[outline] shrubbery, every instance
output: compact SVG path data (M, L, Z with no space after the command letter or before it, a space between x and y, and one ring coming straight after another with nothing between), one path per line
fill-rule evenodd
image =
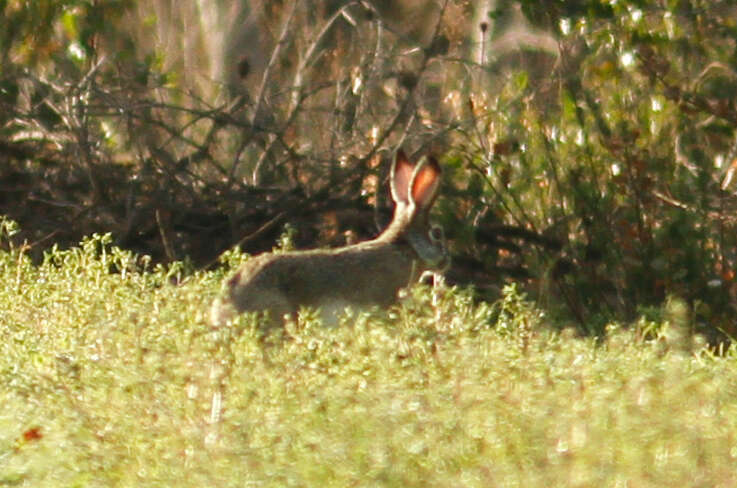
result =
M29 250L36 259L52 244L71 245L86 235L111 232L115 243L163 262L191 259L196 266L212 266L221 252L237 243L250 253L270 249L286 225L292 225L298 247L342 244L347 230L363 239L375 234L386 213L383 183L387 159L397 146L442 155L447 174L437 216L447 228L455 256L450 281L474 285L481 296L493 300L507 281L519 281L543 309L563 322L598 335L610 318L628 322L672 296L687 302L692 328L717 342L734 333L735 257L733 176L735 155L735 11L730 2L690 1L497 2L495 11L485 12L466 2L399 2L392 8L383 2L305 3L258 3L235 14L185 1L175 6L156 1L152 11L134 1L3 3L0 154L3 182L0 210L22 223ZM222 32L205 32L207 22L221 22ZM239 31L256 37L237 45Z
M676 333L678 305L669 312L672 322L641 321L629 329L610 324L606 339L579 337L572 329L554 332L545 315L511 286L500 301L476 306L468 293L455 289L417 288L405 303L388 311L349 317L343 326L326 330L307 315L264 338L251 317L243 315L230 327L212 328L205 313L223 278L220 272L193 272L180 264L150 268L135 255L111 246L107 236L95 236L68 250L50 250L40 264L33 264L19 248L0 253L0 280L7 284L0 293L0 484L44 486L240 486L251 483L273 486L336 486L378 484L385 486L534 486L644 484L649 486L734 485L736 378L734 353L714 357L704 343Z

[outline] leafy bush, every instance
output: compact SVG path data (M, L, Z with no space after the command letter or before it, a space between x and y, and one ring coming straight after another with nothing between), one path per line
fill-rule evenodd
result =
M490 63L499 69L470 78L466 105L459 104L457 148L461 151L465 191L475 199L465 205L476 228L474 240L465 242L465 253L482 256L487 266L509 263L531 270L531 289L555 314L562 309L583 329L600 334L610 317L632 321L640 307L659 306L670 295L681 297L693 311L695 328L718 341L719 331L734 335L734 257L737 253L733 229L735 200L730 183L734 171L736 112L731 98L735 77L733 5L729 2L654 2L556 2L543 9L538 2L520 2L521 10L538 31L555 37L559 47L546 55L541 50L511 59L498 57ZM521 226L531 234L514 232L500 224ZM493 16L506 15L509 9L502 3ZM512 240L499 250L499 240L505 237Z

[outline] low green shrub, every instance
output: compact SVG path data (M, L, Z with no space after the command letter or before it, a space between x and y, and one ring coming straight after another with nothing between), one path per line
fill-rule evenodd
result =
M50 251L42 262L34 265L17 246L0 253L0 310L0 486L446 486L733 486L737 481L737 366L733 355L714 356L698 341L684 348L662 339L669 327L610 327L604 337L577 337L570 328L559 331L512 286L496 304L474 304L468 291L418 286L402 305L385 312L346 316L343 327L324 329L307 313L283 330L263 337L250 315L239 317L230 328L212 328L206 314L226 271L196 272L184 265L150 268L144 259L110 246L107 236L94 236L75 249ZM242 258L231 254L226 261L236 264Z

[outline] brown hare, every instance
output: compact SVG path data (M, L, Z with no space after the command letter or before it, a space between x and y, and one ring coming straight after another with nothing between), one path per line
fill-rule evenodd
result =
M399 149L392 163L390 177L391 196L395 204L393 219L385 230L375 239L335 249L299 251L282 253L265 253L248 260L226 283L226 295L213 304L212 319L215 324L221 324L236 313L251 311L269 311L272 322L290 314L295 318L300 306L319 307L324 325L336 325L339 314L347 307L362 309L373 305L388 306L397 300L398 291L416 281L424 270L441 270L448 265L449 259L441 228L429 225L429 211L436 197L440 182L441 168L433 157L422 157L416 165L409 161L403 151Z

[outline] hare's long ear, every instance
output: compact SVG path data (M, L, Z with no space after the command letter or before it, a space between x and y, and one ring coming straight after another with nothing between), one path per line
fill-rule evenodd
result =
M419 208L425 210L431 207L436 197L440 182L441 168L435 157L428 156L421 159L412 176L410 200Z
M390 181L391 194L395 203L409 204L410 200L410 185L413 176L414 164L409 161L403 150L399 149L396 154L391 168Z

